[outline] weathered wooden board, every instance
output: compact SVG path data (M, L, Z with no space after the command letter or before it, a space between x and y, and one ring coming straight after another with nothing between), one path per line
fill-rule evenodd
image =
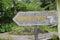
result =
M58 23L58 15L57 11L29 11L27 12L18 12L17 15L12 19L20 26L25 26L38 25L53 25Z

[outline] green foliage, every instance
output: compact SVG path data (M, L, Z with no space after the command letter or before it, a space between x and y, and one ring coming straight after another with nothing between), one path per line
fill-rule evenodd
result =
M11 24L5 24L0 27L0 32L2 33L6 32L10 32L13 25L12 26L12 22Z
M30 0L30 2L29 3L21 0L22 1L18 1L14 0L16 1L10 0L3 0L1 1L3 6L2 7L2 11L4 11L4 14L2 13L4 16L1 17L1 20L3 20L3 21L9 19L9 21L12 21L12 19L15 15L17 12L22 11L37 11L50 10L55 10L56 9L56 5L55 0L52 4L52 0L48 1L47 0L44 2L43 0L42 2L39 0L33 1L35 0ZM4 19L4 18L5 18L6 19ZM2 18L3 18L3 19L2 19Z
M20 0L22 1L14 0L1 0L1 2L0 2L2 6L3 7L0 7L1 8L0 11L3 11L2 14L1 18L0 16L1 21L0 19L1 24L2 24L0 28L0 32L4 32L12 30L10 28L12 27L10 23L13 22L12 18L18 13L16 12L23 11L38 11L51 10L55 10L56 8L56 4L54 0L48 0L50 1L46 0L45 1L39 0ZM1 9L2 9L3 10L1 10ZM14 24L13 23L13 25L14 25Z
M60 40L58 36L56 35L55 35L50 39L53 40Z
M12 2L11 2L8 0L3 0L1 1L3 6L2 7L3 11L5 11L12 6Z
M25 34L34 34L34 26L19 26L14 23L11 23L11 29L10 34L18 34L16 35ZM39 26L37 27L45 33L50 32L57 32L58 29L55 27L54 28L46 26ZM39 29L38 32L40 33ZM30 31L30 29L31 29L31 30ZM42 32L41 31L41 33L42 33Z
M12 30L11 28L10 34L14 34L18 35L23 34L33 34L34 30L29 30L29 28L33 28L32 29L35 27L31 26L19 26L14 23L13 22Z
M47 26L43 25L45 26L39 26L38 28L43 30L44 32L44 30L49 32L53 32L53 31L57 32L58 30L58 28L57 27L53 27Z

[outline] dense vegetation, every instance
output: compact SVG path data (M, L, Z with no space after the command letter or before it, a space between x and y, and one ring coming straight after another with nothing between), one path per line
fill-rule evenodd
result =
M19 12L19 11L44 11L44 10L56 10L56 3L55 3L55 0L2 0L0 1L0 25L1 27L0 27L0 32L8 32L11 31L13 27L13 31L15 29L15 26L17 28L17 32L18 32L18 30L19 30L19 32L21 32L21 30L23 30L24 29L24 27L22 29L20 28L21 30L18 29L17 27L18 27L13 21L12 19L17 14L17 12ZM57 29L55 28L54 30ZM27 27L28 29L29 27ZM46 29L47 31L48 29ZM43 28L41 27L41 28ZM26 27L25 27L26 28ZM47 28L47 27L46 27ZM15 31L16 31L16 30Z

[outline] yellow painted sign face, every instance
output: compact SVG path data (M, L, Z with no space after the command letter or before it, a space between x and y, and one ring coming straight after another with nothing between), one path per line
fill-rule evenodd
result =
M33 17L31 16L20 16L18 18L17 16L17 20L20 22L25 21L32 21L33 19Z
M36 17L34 16L35 17L31 16L21 16L17 17L17 21L21 22L26 21L35 21L40 20L38 21L46 20L46 16L43 16L41 15Z
M48 25L53 24L57 24L57 12L55 11L43 11L41 12L37 11L33 12L35 11L31 12L19 12L13 19L19 26L23 26L36 25Z
M41 15L37 17L39 21L42 20L40 21L45 20L47 19L46 16L43 16Z

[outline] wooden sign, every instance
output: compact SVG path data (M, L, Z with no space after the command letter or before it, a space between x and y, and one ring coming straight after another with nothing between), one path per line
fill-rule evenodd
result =
M12 19L20 26L25 26L38 25L53 25L57 24L58 18L58 16L57 11L30 11L26 12L18 12L17 15Z

